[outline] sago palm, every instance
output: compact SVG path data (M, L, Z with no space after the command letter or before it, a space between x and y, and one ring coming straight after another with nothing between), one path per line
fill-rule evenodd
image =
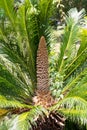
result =
M53 10L53 0L25 0L23 4L18 7L18 11L14 9L14 2L11 0L0 0L1 15L2 14L0 21L0 113L1 121L3 118L5 123L8 130L31 130L29 129L38 130L49 130L53 129L58 130L64 130L65 119L70 118L68 119L76 121L80 124L87 124L87 111L86 90L87 80L86 82L87 74L86 62L87 56L86 54L87 50L87 42L86 38L87 34L86 30L82 29L82 32L79 31L79 25L83 23L82 19L84 15L84 9L78 13L76 9L74 9L75 13L76 13L76 17L74 17L73 9L69 12L69 16L66 16L66 25L64 29L63 37L60 50L57 61L55 65L56 65L54 72L58 72L58 75L60 75L62 83L61 92L57 94L60 84L57 88L49 85L48 63L48 59L47 42L48 44L52 41L51 34L51 29L49 25L49 21ZM80 46L78 50L76 48L76 42L78 39L81 41ZM53 97L54 90L54 88L56 93ZM51 79L53 78L51 73L50 75ZM52 65L55 63L51 63ZM85 35L84 30L86 33ZM60 80L57 81L60 82Z

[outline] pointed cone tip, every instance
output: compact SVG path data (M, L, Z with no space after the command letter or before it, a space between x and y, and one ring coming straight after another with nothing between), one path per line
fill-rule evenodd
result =
M41 40L44 39L46 38L43 36L41 36Z
M43 42L41 41L46 42L45 39L45 37L43 35L40 39L40 42Z
M41 46L45 45L46 47L46 41L44 36L43 35L40 39L39 46L40 46L43 45Z

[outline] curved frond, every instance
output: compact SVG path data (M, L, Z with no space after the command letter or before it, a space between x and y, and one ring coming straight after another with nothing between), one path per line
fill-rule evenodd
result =
M32 70L30 69L30 66L27 65L26 62L23 60L23 57L18 52L17 50L14 50L12 48L10 48L5 44L4 46L3 43L0 43L1 44L1 47L0 47L0 61L3 66L5 66L10 71L10 73L13 73L14 74L14 73L18 73L18 75L20 75L20 78L22 78L23 81L27 84L27 82L23 80L24 79L23 76L20 74L21 72L27 72L26 74L28 74L28 71L30 75L29 76L27 75L29 79L31 78L32 80L31 81L34 80L34 78L35 76L34 76L35 74L32 72ZM17 47L16 45L13 46ZM14 70L14 73L13 73ZM16 48L17 49L17 48Z
M82 69L82 65L86 62L87 57L86 53L87 49L87 47L85 48L80 52L82 53L80 53L75 57L71 63L67 68L65 72L66 74L65 79L67 79L73 72L74 74L75 69L76 70L81 66ZM87 43L86 42L86 44L87 44Z
M29 29L29 32L30 30L28 27L29 26L30 27L30 23L28 23L29 24L28 26L27 24L27 17L29 17L28 15L26 18L27 12L26 8L24 5L20 6L17 13L17 17L16 22L17 20L17 26L16 26L18 33L17 32L17 37L18 45L20 49L21 54L22 52L23 58L26 58L26 64L27 64L30 75L33 80L37 80L36 79L35 73L36 75L35 70L35 60L34 62L35 58L34 60L35 57L32 56L35 54L37 53L33 53L32 46L31 47L31 42L34 44L33 42L35 41L31 41L30 37L31 38L29 33L28 30L28 29ZM21 21L23 22L20 22Z
M39 116L43 116L43 115L48 113L47 110L46 110L43 108L39 106L35 107L34 107L28 112L26 112L17 116L12 120L11 121L11 122L9 126L8 130L16 130L14 129L21 130L26 130L33 129L31 128L37 126L36 121Z
M68 81L67 85L63 88L62 92L63 94L66 93L66 95L68 91L68 94L70 90L76 87L76 85L78 85L80 90L80 86L77 84L81 84L81 80L83 83L83 79L86 84L86 82L85 78L87 77L87 68L85 66L85 69L84 67L82 71L82 68L80 73L79 71L75 74L77 75L72 76L70 80Z
M57 102L59 103L57 103L49 109L52 111L53 110L58 110L66 108L64 109L70 109L70 110L74 109L79 110L86 110L87 108L87 101L84 99L78 96L74 96L70 97L67 97L59 101Z
M67 119L69 118L71 121L75 121L76 123L76 121L80 124L87 124L87 101L82 98L74 96L70 97L67 97L61 100L55 105L52 107L51 106L51 110L56 110L61 113L64 114Z
M28 35L28 39L31 50L31 52L33 60L34 65L35 67L36 59L36 55L39 41L40 37L40 31L39 33L40 29L38 19L39 19L38 16L39 15L38 11L35 7L31 5L31 7L26 10L26 30Z
M31 94L31 89L33 93L33 91L30 86L27 85L20 80L21 79L16 76L18 75L14 75L7 70L6 68L1 65L0 66L0 94L4 94L2 95L10 97L9 96L16 98L18 98L22 97L23 98L25 94L25 98L31 98L32 92Z
M82 12L77 12L77 10L75 9L71 9L69 12L69 16L66 16L66 24L67 24L64 30L64 33L62 42L60 50L60 52L58 60L58 70L59 72L66 71L64 70L68 68L67 67L72 61L74 56L75 58L76 56L76 46L75 44L78 39L79 29L79 23L82 19L83 21L84 14L84 10L80 11ZM77 17L74 17L75 16Z
M50 20L49 19L51 16L53 12L53 0L48 0L50 1L46 0L40 0L38 7L39 7L40 13L40 20L42 20L45 26L49 23L46 22ZM51 13L51 11L52 11L52 12Z
M70 120L74 122L77 122L78 124L85 125L87 124L87 110L81 110L71 109L73 110L67 109L61 109L60 112L61 112Z
M6 42L7 44L8 40L6 36L5 36L1 28L0 29L0 40L2 40Z
M85 9L82 9L82 10L78 12L77 8L73 8L69 10L68 13L69 17L72 18L75 24L79 22L79 23L84 21L83 20L82 18L86 15L86 13Z
M87 36L87 32L86 34L87 30L83 27L82 28L80 24L79 40L81 41L77 41L79 42L75 44L77 44L76 47L77 45L76 53L77 53L71 62L67 67L65 71L66 75L64 79L66 80L70 75L74 73L74 71L78 69L78 67L80 67L81 65L81 68L84 62L85 64L87 57L86 53L87 49L87 37L86 39ZM82 15L81 14L81 13L84 14L84 10L81 10L83 11L79 12L81 16L79 17L81 18ZM81 21L79 19L79 21L80 23ZM83 20L85 19L80 19L82 20Z
M86 49L87 51L86 47L87 49L87 37L86 39L87 35L87 29L84 27L81 28L80 37L80 41L81 41L80 45L77 55L78 57L79 53L80 55L82 51ZM84 23L85 25L85 22Z
M87 77L87 75L84 80L85 81L80 83L82 84L79 83L75 86L76 87L72 89L67 95L67 97L76 96L78 96L86 100L87 100L87 80L86 82Z
M15 108L33 108L31 106L24 104L16 100L11 100L7 99L3 96L0 95L0 108L3 108L8 110L12 108L14 109Z
M67 110L67 108L71 109L75 108L77 110L86 110L87 108L87 101L82 98L75 96L71 96L73 97L67 97L65 98L61 101L60 102L63 108L64 106Z
M1 0L0 3L0 8L4 9L4 10L6 14L9 18L14 28L15 26L14 25L15 21L14 20L15 16L14 7L14 0L9 0L11 1L7 0L2 0L4 1Z

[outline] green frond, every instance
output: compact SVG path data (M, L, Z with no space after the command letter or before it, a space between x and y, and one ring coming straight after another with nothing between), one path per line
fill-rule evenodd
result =
M53 12L53 0L48 0L50 1L44 0L46 1L40 0L41 1L36 0L38 1L31 1L31 8L28 8L27 11L27 19L28 19L27 21L28 25L27 23L29 37L31 44L30 42L31 47L33 46L33 50L35 50L35 52L36 52L40 38L42 37L40 36L45 36L46 40L47 40L50 33L51 32L49 28L50 28L49 25L50 27L49 21L50 23L50 18ZM36 49L34 48L33 44L36 45ZM37 39L37 43L36 41L35 39ZM32 31L29 31L30 30Z
M0 3L0 8L4 9L4 10L6 14L9 18L14 28L15 26L14 25L15 21L14 20L15 16L14 7L14 0L9 0L11 1L7 0L2 0L4 1L1 0Z
M37 49L39 42L40 36L40 32L38 31L40 31L38 19L40 19L38 17L39 13L37 9L35 7L31 6L31 8L28 8L26 12L26 25L27 29L26 27L27 31L28 37L31 50L34 64L35 66L35 61Z
M86 125L87 123L87 110L81 110L71 109L73 110L67 109L61 109L60 112L62 112L67 118L68 119L74 122L76 122L80 125Z
M76 12L78 11L75 9L71 9L69 12L69 16L66 16L66 24L67 24L64 30L63 39L61 45L60 52L58 60L58 71L61 72L65 69L67 69L67 67L72 61L74 56L75 57L76 57L76 53L77 49L76 51L76 46L75 44L78 39L79 29L79 19L82 20L84 15L84 10L80 12ZM76 17L73 16L75 15Z
M18 29L19 32L20 30L20 34L24 35L23 36L23 37L27 35L26 28L26 14L27 8L26 10L26 5L22 4L23 5L19 6L17 13L17 17L16 18L17 22L16 20L17 24L16 22ZM21 19L21 23L20 21ZM28 6L28 8L29 8L29 7ZM21 27L21 28L20 29L20 27Z
M3 96L0 95L0 110L1 108L6 109L8 110L12 108L14 109L15 108L30 108L31 110L32 106L27 105L20 102L16 100L11 100L7 99Z
M42 115L47 114L47 110L46 110L43 108L39 106L35 107L34 107L28 112L26 112L17 116L12 120L11 121L10 125L9 126L9 130L16 130L14 129L21 130L27 130L32 129L33 126L37 125L36 122L36 121L39 116L44 116Z
M39 2L39 0L31 0L29 1L31 5L36 6L37 6L37 5Z
M80 40L78 44L76 46L78 47L79 45L79 48L77 48L77 52L75 53L77 53L75 57L73 57L73 59L69 65L67 67L65 71L66 75L64 79L65 81L71 74L75 73L76 69L77 71L79 67L83 67L83 65L87 60L86 61L87 57L86 53L87 49L87 37L86 39L87 35L87 30L83 27L80 28L79 36L79 40Z
M44 25L49 24L46 22L50 20L47 19L49 19L53 12L52 8L53 10L53 0L48 0L50 1L46 0L40 0L39 4L40 16L40 20L42 20ZM52 12L51 13L51 11L52 11Z
M65 79L66 79L78 69L78 68L83 66L86 61L87 57L86 53L87 49L87 47L85 47L84 50L80 51L82 52L78 54L73 60L67 68L65 72L66 74ZM86 44L87 44L87 43L86 42Z
M28 29L26 23L27 25L26 14L27 16L26 11L27 13L25 6L23 5L21 6L20 6L18 11L17 14L17 26L16 26L18 33L17 34L17 38L18 44L20 51L22 54L25 59L26 57L26 64L30 67L28 67L31 78L35 79L36 78L35 75L35 63L33 55L36 53L33 54L33 53L30 43L31 45L30 40L31 40L29 36ZM29 25L30 28L30 23L28 23Z
M4 94L2 95L6 96L10 97L9 96L17 98L15 97L20 97L18 98L26 96L24 97L26 98L30 98L31 99L32 92L31 94L32 90L33 91L30 85L29 87L29 84L27 85L20 80L17 76L18 75L14 75L7 70L6 68L1 65L0 66L0 94Z
M63 88L62 93L64 93L68 92L72 89L76 87L77 84L79 87L80 87L78 84L81 84L81 80L83 82L84 79L86 83L85 77L86 79L87 75L86 77L87 73L87 68L86 67L84 68L82 70L82 67L79 73L79 70L76 74L76 75L71 76L71 80L70 78L69 80L65 87Z
M80 34L80 42L81 40L80 46L78 52L77 56L78 55L81 54L82 51L86 48L87 48L87 37L86 39L87 35L87 28L86 30L84 26L84 29L82 26ZM84 22L84 24L85 24L85 23Z
M51 111L55 110L66 109L67 110L68 109L73 110L71 109L82 110L86 110L87 108L87 101L84 99L78 96L71 96L73 97L67 96L69 97L66 97L62 99L59 101L57 101L59 102L55 104L55 105L50 108Z
M74 96L78 96L86 100L87 100L87 83L86 79L87 81L87 77L86 75L85 79L83 78L85 81L82 81L75 86L76 87L72 89L67 95L67 97Z
M0 40L5 41L7 44L8 40L6 36L5 36L1 28L0 29Z
M8 52L8 53L10 60L12 60L12 55L11 55L12 53L14 57L15 56L13 59L14 61L17 58L19 62L20 57L21 59L21 61L23 65L25 64L24 68L26 68L24 69L28 68L27 71L27 73L28 71L32 82L33 87L35 87L36 83L34 82L36 82L35 69L35 65L34 60L35 62L35 57L33 57L33 54L35 55L36 53L32 53L34 52L31 49L28 37L29 35L27 31L26 18L26 14L27 10L26 10L24 5L21 5L16 13L15 20L15 31L14 33L11 27L11 25L9 25L9 20L7 20L7 23L5 25L7 24L8 25L8 29L7 26L4 30L4 31L9 30L6 32L2 32L1 30L2 41L4 37L4 41L7 43L4 43L5 47L4 48L4 53ZM24 62L26 63L23 63Z
M60 100L61 104L61 106L66 108L67 110L67 108L71 109L75 108L77 110L86 110L87 108L87 101L82 98L81 98L77 96L71 96L73 97L68 97L64 98L61 102Z
M29 72L30 76L28 77L31 77L32 80L34 78L34 74L33 73L30 69L30 68L26 63L24 59L23 61L23 57L16 51L18 51L16 47L16 50L14 50L11 48L9 48L4 42L5 45L2 44L4 43L0 43L1 44L0 51L0 60L1 64L7 68L12 74L14 70L15 73L19 73L20 76L20 72L18 68L22 69L20 70L24 72ZM15 45L14 45L15 47L17 46ZM32 72L32 76L31 74Z
M87 120L87 101L82 98L81 98L78 96L74 96L70 97L71 96L67 97L59 101L58 102L57 104L52 107L51 108L52 112L54 110L56 110L61 113L65 115L64 116L68 119L72 121L74 121L80 124L86 124L87 122L86 118Z
M86 118L87 120L87 113L86 115L87 111L87 101L82 98L74 96L70 97L68 97L63 100L61 106L63 107L59 109L61 110L60 111L64 114L65 114L65 116L69 118L73 121L76 121L76 119L78 123L81 124L86 124L87 122Z

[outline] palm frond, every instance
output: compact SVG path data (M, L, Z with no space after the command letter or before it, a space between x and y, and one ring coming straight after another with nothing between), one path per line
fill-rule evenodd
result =
M71 80L69 77L69 80L65 87L63 88L62 93L66 93L70 91L72 89L76 87L76 85L80 86L77 84L81 84L81 80L83 82L84 81L86 83L85 77L86 79L87 75L86 77L87 73L87 69L86 66L83 70L81 65L81 69L79 73L79 71L75 74L77 75L71 76Z
M61 101L62 108L63 107L71 109L76 108L74 109L81 110L86 110L87 108L87 101L82 98L75 96L71 97L67 97ZM70 104L70 102L71 102L71 103Z
M76 57L76 53L75 42L76 42L78 38L79 26L79 21L82 20L83 20L84 14L84 10L82 10L82 11L78 13L76 9L71 9L69 12L69 16L66 16L66 24L67 24L64 31L63 40L62 39L63 43L61 45L60 52L58 60L58 69L59 73L61 71L62 73L62 70L67 69L67 66L71 63L73 58L71 57ZM77 15L75 18L74 15L75 15L77 14Z
M85 64L87 57L86 53L87 49L87 40L86 36L87 38L87 33L85 32L87 32L85 28L83 27L80 28L79 36L79 40L80 40L78 45L76 46L80 46L78 50L77 48L77 54L76 55L71 62L67 67L65 71L66 75L64 79L68 79L66 78L68 77L73 73L75 73L73 72L79 68L77 67L80 67L81 65L81 68L84 62ZM84 20L83 18L82 20Z
M84 28L82 30L81 28L80 38L81 42L79 43L80 45L79 49L76 56L68 66L65 72L66 74L65 78L66 80L68 76L69 76L77 69L81 66L82 67L85 62L86 65L87 60L86 62L87 57L86 53L87 49L87 42L86 38L87 34L83 32L85 31L86 32Z
M31 87L29 91L29 84L27 85L22 82L15 74L15 76L11 73L4 67L1 65L0 66L0 94L4 94L2 95L6 96L10 97L8 96L15 97L16 99L17 95L20 99L21 95L23 98L25 94L26 99L27 97L30 98L32 97L29 95L32 95L28 93L31 93Z
M26 112L17 116L12 120L11 121L11 122L8 129L11 130L16 130L14 129L23 130L27 130L32 129L32 128L37 126L36 121L39 116L43 116L45 113L47 115L48 114L47 110L46 110L43 108L39 106L35 107L34 107L28 112Z
M7 44L8 40L6 36L5 36L1 28L0 29L0 40L5 41Z
M35 77L31 76L31 72L28 66L28 64L27 66L25 61L24 61L22 56L17 52L17 47L16 50L14 50L11 48L9 48L4 42L5 45L2 44L4 43L0 43L1 44L0 51L0 61L2 65L6 67L9 71L13 73L14 70L15 73L19 73L20 76L20 72L19 69L16 68L20 68L22 72L24 69L25 72L29 72L30 76L28 76L32 78L31 79ZM34 75L33 72L32 75ZM12 69L13 67L13 71ZM16 48L16 45L15 46Z
M87 48L87 37L86 39L87 35L87 29L83 28L82 27L80 34L80 42L81 40L80 46L78 52L79 53L77 55L81 54L82 51L86 48ZM85 23L84 22L84 24L85 24ZM84 44L83 45L83 43L84 43Z
M33 80L36 80L35 73L35 64L33 55L36 53L33 53L32 49L30 45L31 43L30 42L31 38L30 40L28 30L26 23L27 25L26 17L27 13L26 15L26 9L24 5L23 5L21 6L20 7L17 13L17 27L18 33L16 34L18 34L17 38L19 49L20 47L20 51L25 59L26 56L27 58L26 59L26 63L28 67L30 75ZM20 24L20 19L22 21ZM29 26L30 26L30 25L28 22Z
M72 89L67 95L67 97L72 96L78 96L86 100L87 100L87 80L86 82L87 77L87 75L84 80L86 81L84 83L84 81L80 83L79 83L75 86L76 87Z
M86 115L87 111L87 101L82 98L78 97L75 96L74 98L74 96L72 97L65 98L63 102L62 103L62 104L65 109L63 109L65 111L63 111L66 116L66 117L70 117L72 121L78 120L76 121L80 124L86 124L87 122L86 118L87 120L87 113ZM62 110L60 107L61 113L62 111Z
M34 64L35 65L36 54L39 41L40 37L39 29L40 31L38 20L38 14L39 14L37 9L33 6L31 4L31 8L28 8L26 12L26 25L27 29L26 27L27 31L28 37L31 50Z
M46 22L50 20L49 19L51 16L53 12L53 0L48 0L50 1L44 0L45 1L41 0L40 0L39 4L40 16L40 20L42 20L44 25L46 26L48 23ZM51 11L52 11L52 12L51 13ZM42 16L43 16L43 17L42 18Z
M41 0L38 2L39 15L38 20L39 18L40 23L39 21L40 32L38 33L40 33L40 37L43 36L45 36L45 40L46 39L48 46L50 42L51 43L50 39L51 41L51 37L53 40L53 36L51 34L52 29L51 31L52 27L53 26L50 26L51 19L53 15L53 14L55 11L54 7L53 0L48 0L50 1L44 0L45 1Z
M52 107L51 108L52 112L54 110L56 110L62 114L64 114L67 119L70 118L68 119L76 122L77 120L78 124L83 124L83 125L87 123L87 119L86 121L87 117L87 113L86 115L87 111L87 101L82 98L81 98L77 96L74 96L70 97L71 96L64 98L64 99L59 101L57 104Z
M86 115L87 111L87 101L80 97L75 95L71 96L70 95L66 97L67 98L62 99L59 101L58 102L58 103L50 108L51 111L55 111L54 110L58 112L59 113L64 114L64 115L66 118L75 122L77 121L77 123L83 125L87 123L87 119L86 121L87 117L87 113Z
M14 109L15 108L33 108L31 106L24 104L16 100L11 100L7 99L3 96L0 95L0 108L3 108L3 110L6 109L8 110L12 108Z
M85 110L81 110L71 109L73 110L65 109L61 109L60 112L62 112L67 118L68 119L74 121L72 122L76 122L80 125L86 125L87 123L87 111Z
M14 20L15 16L14 7L14 1L12 0L8 1L10 0L2 0L4 1L1 0L0 3L0 8L4 9L4 10L6 14L9 18L14 28L15 26L14 25L15 21Z
M80 97L75 95L74 97L74 95L72 96L69 95L69 96L65 98L60 100L59 102L58 100L58 103L50 108L51 111L55 111L54 110L58 112L59 113L63 114L66 118L67 119L72 120L70 121L77 122L79 124L84 125L85 124L86 126L87 122L87 113L86 115L87 111L87 101Z
M79 22L80 23L84 21L82 18L86 15L86 13L85 9L82 9L82 10L78 12L79 11L75 8L73 8L69 10L68 13L69 17L72 18L73 18L74 22L74 23L78 23Z
M3 40L4 37L4 53L9 52L8 54L7 54L10 60L12 60L11 54L13 54L15 60L15 55L17 59L17 57L21 57L19 59L21 58L21 62L24 64L23 65L25 64L25 69L27 66L27 73L29 70L29 74L32 82L32 84L35 88L35 84L37 84L33 82L36 82L35 69L35 65L33 57L33 52L31 52L30 44L29 42L28 35L26 27L26 10L24 5L22 5L22 7L21 5L16 13L17 13L17 14L15 18L15 32L13 32L13 29L12 31L10 24L9 26L10 19L6 21L9 22L4 25L8 25L8 29L7 27L4 29L5 31L8 30L6 33L1 30L1 32L0 30L1 34L0 36L2 36L1 39ZM7 2L6 5L7 3L7 7L9 10L9 6ZM22 22L18 22L21 20L22 18ZM22 61L24 58L25 60L26 61ZM24 63L22 62L26 62ZM12 5L11 6L12 8ZM17 56L16 55L17 53ZM25 58L26 57L28 58Z
M54 110L59 110L63 108L73 110L71 109L82 110L86 110L87 108L87 101L84 99L78 96L71 96L73 97L68 96L70 97L66 97L62 99L59 101L57 102L59 103L57 103L49 109L53 111Z
M65 72L66 74L65 78L63 79L66 79L78 69L78 68L83 66L86 61L87 57L86 53L87 49L87 47L86 47L80 52L82 53L80 53L75 57L71 63L67 68ZM87 43L86 42L86 44L87 44Z

